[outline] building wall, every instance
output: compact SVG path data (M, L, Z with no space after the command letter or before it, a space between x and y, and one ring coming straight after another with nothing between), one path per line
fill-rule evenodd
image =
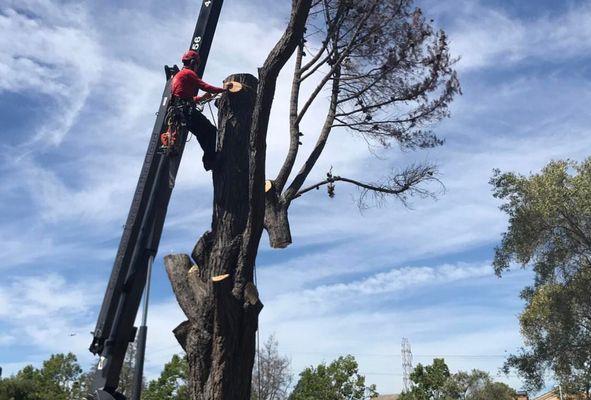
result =
M558 390L554 390L535 398L534 400L560 400L560 398ZM565 400L582 400L586 397L584 395L574 396L570 396L564 395L563 398Z

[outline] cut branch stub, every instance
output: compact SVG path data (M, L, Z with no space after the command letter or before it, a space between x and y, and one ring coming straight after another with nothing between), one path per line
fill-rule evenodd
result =
M242 90L243 89L243 85L239 82L233 81L228 82L232 84L232 85L229 91L233 93L236 93Z
M174 334L177 340L183 349L184 350L186 351L186 347L187 337L189 333L189 331L191 327L190 321L186 320L180 324L173 330L173 334Z
M273 185L272 181L268 180L266 181L265 182L265 193L269 192L273 187Z
M165 269L166 269L169 279L172 285L173 291L181 308L189 320L196 320L198 317L197 306L198 302L190 285L188 277L190 269L192 268L192 263L189 257L183 254L177 254L175 255L169 255L164 258Z
M218 283L225 280L226 279L231 275L228 274L223 274L225 275L220 275L212 277L212 282L214 283Z
M265 203L264 226L269 236L270 244L272 248L284 248L288 246L292 243L292 239L290 229L288 215L288 205L280 199L273 185L265 192Z

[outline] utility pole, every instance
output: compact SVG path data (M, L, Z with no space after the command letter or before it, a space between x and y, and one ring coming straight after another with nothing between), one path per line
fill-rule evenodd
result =
M401 348L401 354L403 373L403 392L409 392L411 388L412 384L410 379L410 375L412 371L412 353L410 343L407 338L403 338Z

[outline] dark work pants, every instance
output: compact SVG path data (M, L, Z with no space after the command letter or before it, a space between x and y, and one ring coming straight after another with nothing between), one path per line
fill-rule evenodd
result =
M202 113L194 109L189 111L186 119L188 128L191 133L195 135L200 145L204 152L203 158L203 162L206 169L210 169L215 159L215 153L217 129Z

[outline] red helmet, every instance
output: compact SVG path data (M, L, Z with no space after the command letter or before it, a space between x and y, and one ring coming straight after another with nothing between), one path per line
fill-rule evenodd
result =
M197 52L193 50L189 50L183 54L182 59L181 59L183 63L187 63L194 59L195 62L199 62L200 58L198 53Z

